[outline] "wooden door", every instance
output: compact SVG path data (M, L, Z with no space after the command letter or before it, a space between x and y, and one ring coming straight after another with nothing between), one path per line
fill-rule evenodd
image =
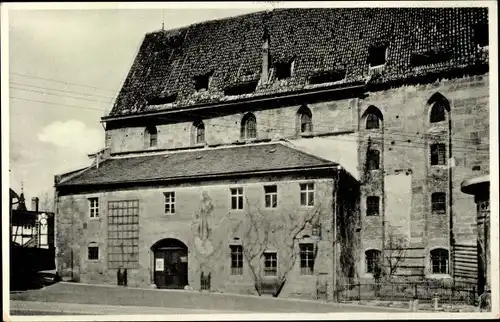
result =
M187 275L188 271L187 260L187 250L182 248L163 248L155 251L154 270L154 280L158 288L181 289L187 285Z

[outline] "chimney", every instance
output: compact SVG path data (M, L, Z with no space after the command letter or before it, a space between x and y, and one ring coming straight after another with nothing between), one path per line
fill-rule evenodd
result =
M267 29L265 29L264 32L262 50L262 69L261 80L261 84L263 84L267 83L269 75L269 45L269 34Z
M37 197L33 197L32 200L32 207L31 205L32 211L34 211L38 212L39 210L39 198Z

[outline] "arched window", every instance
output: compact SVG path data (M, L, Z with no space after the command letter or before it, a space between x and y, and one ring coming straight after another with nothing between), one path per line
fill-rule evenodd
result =
M193 135L194 139L194 143L198 144L201 143L205 143L205 127L203 122L202 121L198 121L200 122L195 123L193 127L194 131Z
M363 117L366 119L366 129L379 129L381 126L381 121L383 121L383 116L380 110L376 107L372 105L367 108L365 112Z
M241 127L241 138L243 139L247 139L256 138L257 136L257 128L256 119L254 115L250 113L244 116L242 120Z
M148 126L147 128L146 126L144 138L145 140L145 147L153 147L157 146L157 130L155 126Z
M430 120L431 123L435 123L440 122L445 120L445 107L441 104L438 102L436 102L432 107L431 109Z
M379 264L380 256L380 251L373 249L365 251L365 263L366 273L371 273L371 274L375 273L375 271Z
M303 106L297 111L298 127L300 133L305 133L312 132L312 114L310 110L310 109L305 106Z
M367 166L368 170L374 170L379 169L380 165L380 153L378 150L374 149L369 149L367 155Z
M428 103L431 107L430 116L430 123L435 123L445 121L446 117L446 112L450 112L450 106L449 102L443 95L439 93L434 93L436 94L432 95L428 102Z
M430 252L431 268L431 270L433 274L448 274L448 270L449 256L448 250L444 249L435 249Z
M380 127L379 120L378 116L376 114L372 113L371 113L367 115L366 122L366 129L377 129Z

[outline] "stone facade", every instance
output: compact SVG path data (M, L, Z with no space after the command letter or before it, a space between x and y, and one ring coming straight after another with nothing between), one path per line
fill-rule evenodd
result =
M285 274L288 281L281 292L282 296L296 296L312 298L316 296L318 274L327 280L328 285L332 285L332 253L333 179L327 178L293 176L295 177L270 177L228 181L213 181L200 184L182 184L125 190L95 190L89 193L59 195L57 223L58 269L64 277L71 277L82 282L110 284L117 284L117 269L108 267L108 201L139 200L139 254L138 267L128 269L128 286L146 287L153 283L153 245L162 239L173 238L180 240L188 247L188 283L195 289L200 289L200 275L202 271L212 273L211 290L255 294L255 288L250 266L243 263L243 275L231 275L230 245L236 236L245 246L248 228L252 222L247 221L250 215L269 220L269 225L260 229L272 229L267 248L278 252L278 274ZM321 224L321 239L312 241L318 246L313 275L302 275L298 257L293 264L285 261L291 251L299 253L299 243L311 241L313 224L307 224L298 232L296 241L291 247L283 248L284 244L295 225L300 225L302 218L312 215L316 216L314 224ZM208 224L210 235L207 243L196 229L197 222L204 194L209 198L213 208L209 215ZM299 184L305 182L315 184L315 205L311 207L300 206L300 195ZM246 202L243 210L230 210L230 187L243 187ZM263 185L276 185L278 193L278 207L270 209L264 207ZM164 192L175 191L175 215L165 214L164 207L165 200ZM99 198L99 218L89 218L89 198ZM89 260L87 245L99 244L99 259ZM328 296L332 297L330 288Z
M400 9L392 11L359 9L353 11L303 10L283 10L206 23L220 39L215 49L202 24L172 32L148 33L111 114L103 119L106 124L106 149L109 160L189 150L208 151L216 147L227 149L270 142L286 142L298 150L339 165L350 179L337 186L332 172L310 177L302 169L294 175L263 177L248 172L238 179L185 180L173 185L150 181L127 185L109 181L71 193L58 185L58 267L63 273L88 282L116 283L116 268L108 269L106 217L108 201L133 200L139 201L138 266L130 269L129 284L138 286L154 283L154 244L165 238L178 238L188 249L188 283L195 289L201 289L200 272L211 274L211 288L221 291L255 293L254 283L260 274L261 256L245 261L243 275L233 276L229 270L229 247L238 237L244 248L261 238L251 221L267 225L266 246L277 251L280 279L287 280L280 296L315 296L320 282L329 285L327 293L331 298L334 275L339 283L373 279L365 251L378 251L387 258L394 249L393 236L404 241L405 257L394 274L414 278L454 278L473 282L477 276L476 263L456 264L476 254L477 224L474 199L461 194L460 184L463 180L489 172L489 100L488 41L479 37L487 21L487 12L483 10ZM289 237L294 234L292 253L296 254L298 241L312 234L310 221L294 236L295 224L309 217L297 203L301 180L312 180L318 188L316 199L322 207L315 221L321 224L322 239L314 241L317 264L313 276L301 276L297 261L290 261ZM230 187L242 185L252 203L262 204L263 185L274 182L278 185L280 207L273 210L234 213L228 209ZM164 214L164 194L175 189L177 212L172 217ZM250 139L242 138L242 122L250 115L254 115L256 136ZM224 89L235 84L249 86L249 82L256 86L253 92L239 95L226 95ZM311 85L312 75L342 72L345 78ZM194 218L202 213L201 204L212 210L201 237ZM101 213L98 220L88 218L88 198L98 197ZM374 67L369 61L375 47L384 49L386 62ZM283 80L275 75L290 55L294 57L289 77ZM100 244L100 259L87 261L88 243ZM193 78L209 77L207 88L195 90ZM224 31L229 27L248 36L248 43ZM307 131L301 130L301 115L309 115L312 119ZM202 142L196 143L195 127L204 124ZM310 28L310 15L329 28ZM307 37L296 37L293 47L284 33L292 35L290 30ZM244 58L242 62L225 54L239 51ZM309 46L312 32L320 32L315 46ZM339 17L350 21L345 32L337 21ZM264 165L273 157L266 155L258 162ZM200 48L206 48L205 54L193 60ZM236 23L245 20L263 22L252 24ZM151 126L157 135L151 142ZM367 123L376 121L378 125L367 128ZM463 45L445 43L451 39Z

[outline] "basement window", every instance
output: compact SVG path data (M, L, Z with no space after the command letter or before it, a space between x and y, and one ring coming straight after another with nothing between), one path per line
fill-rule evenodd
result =
M383 65L386 63L387 53L387 45L376 45L369 48L368 62L370 67L374 67Z
M276 78L279 80L281 80L289 78L292 76L293 68L293 60L292 62L282 63L277 63L275 64Z
M212 80L212 76L213 74L211 71L210 73L203 75L195 76L194 79L195 83L195 87L196 91L207 90L208 90Z

